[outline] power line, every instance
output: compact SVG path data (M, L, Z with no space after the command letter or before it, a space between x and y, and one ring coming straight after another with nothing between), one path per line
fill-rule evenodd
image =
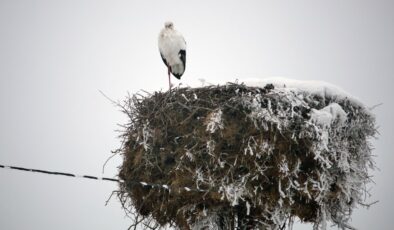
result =
M125 181L118 179L105 177L101 177L86 175L81 175L63 172L52 171L37 169L28 168L15 166L1 165L0 163L0 168L12 170L16 170L28 172L32 172L52 175L61 176L65 176L77 178L81 178L95 180L109 181L123 183L127 183L127 185L136 186L142 186L148 188L153 188L164 189L170 191L176 191L181 192L181 190L183 190L189 192L207 192L207 190L196 189L187 187L178 187L175 189L168 185L163 184L159 184L149 183L141 181Z
M97 180L110 181L117 182L121 182L121 180L113 178L104 177L100 177L85 175L80 175L69 173L61 172L51 171L36 169L27 168L21 167L4 165L0 165L0 168L17 170L29 172L33 172L47 174L55 175L72 177L90 179Z

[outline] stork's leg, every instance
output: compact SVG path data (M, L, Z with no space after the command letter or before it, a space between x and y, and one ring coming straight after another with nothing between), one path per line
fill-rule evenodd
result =
M171 86L172 88L170 77L170 67L168 67L168 74L169 88L170 92L171 90Z

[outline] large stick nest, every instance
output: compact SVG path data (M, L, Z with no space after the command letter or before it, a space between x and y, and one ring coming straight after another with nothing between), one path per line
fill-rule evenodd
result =
M347 222L354 207L363 201L366 192L365 185L369 180L368 169L374 166L368 141L375 133L374 117L363 106L348 99L317 95L306 92L293 92L275 88L270 83L263 88L250 87L240 84L228 84L223 86L175 89L170 92L160 92L144 95L135 95L127 99L124 109L130 119L123 137L125 142L121 149L124 159L119 175L120 179L121 199L124 205L129 204L140 216L153 219L159 226L169 225L184 229L204 227L217 228L232 228L236 225L252 229L278 229L292 223L294 217L298 217L301 221L314 223L315 227L324 226L327 219L341 227L350 227Z

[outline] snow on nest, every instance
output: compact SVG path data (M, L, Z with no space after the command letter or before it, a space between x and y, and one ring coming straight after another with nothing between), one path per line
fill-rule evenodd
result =
M341 128L345 123L347 118L347 114L346 113L339 104L335 103L332 103L320 110L312 109L311 115L311 119L314 123L322 126L323 127L330 127L331 125L334 121L338 121L338 124Z
M347 99L356 105L363 107L365 107L363 103L357 98L347 92L339 87L329 83L323 81L307 80L298 80L280 77L271 77L269 78L259 79L255 78L239 79L237 83L242 83L247 86L254 87L262 87L262 88L268 84L273 84L275 88L284 91L292 92L297 93L302 93L321 96L322 97L327 97L334 98L338 101ZM199 83L193 82L195 84L187 85L194 88L199 87L213 85L224 85L228 83L227 81L217 82L219 81L208 81L205 79L199 78Z
M241 82L248 86L263 87L267 84L272 84L278 89L282 89L294 92L305 92L310 94L317 95L324 97L336 98L340 100L347 99L359 105L363 105L358 99L345 91L339 87L329 83L322 81L304 81L298 80L279 77L274 78L258 79L247 79Z
M339 87L323 81L308 80L298 80L279 77L271 77L262 79L251 78L238 80L235 82L244 84L247 86L264 88L267 84L271 84L274 86L276 91L287 93L292 93L296 95L305 95L303 96L315 95L324 98L330 98L332 102L328 105L320 110L312 109L311 114L311 121L315 124L320 126L323 128L331 127L332 123L337 122L339 127L343 126L347 118L347 114L337 102L346 100L364 109L364 112L372 116L369 109L357 98ZM199 84L194 83L191 87L195 88L213 85L224 85L229 82L208 81L204 79L198 79ZM213 133L217 128L216 126L221 123L214 119L207 127ZM221 116L215 116L217 120Z

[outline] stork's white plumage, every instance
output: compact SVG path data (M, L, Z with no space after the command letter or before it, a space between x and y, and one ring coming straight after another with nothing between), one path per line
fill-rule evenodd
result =
M168 75L170 88L171 90L170 72L179 80L183 74L185 70L186 64L186 43L183 37L179 32L175 30L172 22L166 22L164 27L161 31L159 35L158 42L159 50L163 61L168 69Z

